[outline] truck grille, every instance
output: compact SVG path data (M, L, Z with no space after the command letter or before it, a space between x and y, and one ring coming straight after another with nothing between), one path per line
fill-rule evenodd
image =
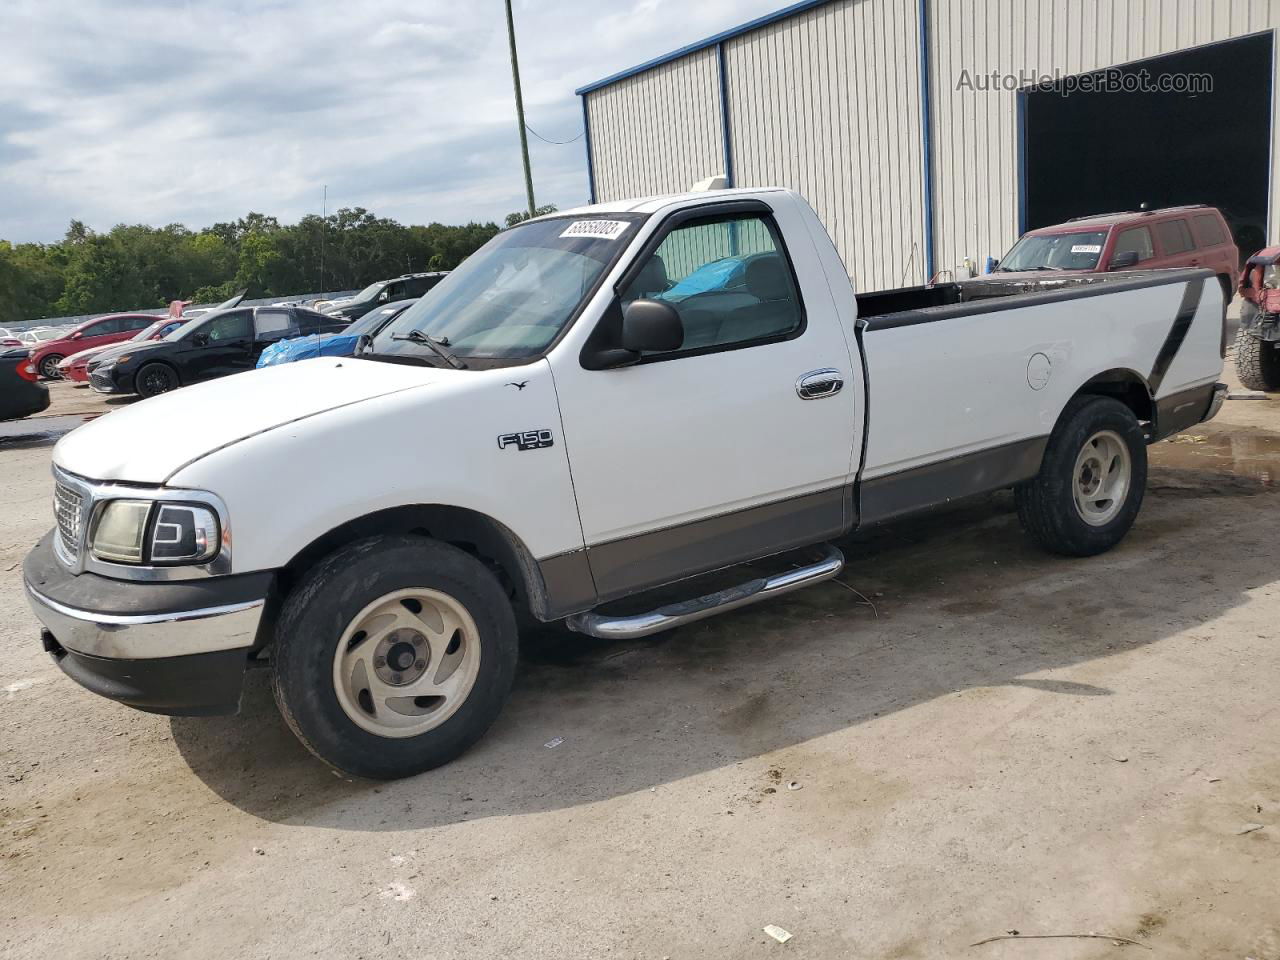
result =
M58 480L55 484L54 497L54 511L59 533L66 551L72 555L76 554L80 547L82 533L81 526L81 517L82 495Z

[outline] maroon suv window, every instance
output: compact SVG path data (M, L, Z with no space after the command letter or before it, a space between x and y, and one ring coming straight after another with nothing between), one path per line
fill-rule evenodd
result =
M1114 257L1127 252L1137 252L1139 262L1154 258L1154 248L1150 230L1145 226L1124 230L1118 235L1112 255Z
M1217 217L1212 214L1202 214L1194 217L1192 221L1197 245L1201 247L1209 247L1219 245L1227 242L1220 222Z
M1181 253L1194 249L1194 243L1185 219L1172 219L1155 224L1155 228L1162 250L1163 255L1167 256Z

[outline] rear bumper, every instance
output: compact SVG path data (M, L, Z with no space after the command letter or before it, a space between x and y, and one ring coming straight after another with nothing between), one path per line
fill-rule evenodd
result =
M24 562L24 587L32 610L45 628L40 635L43 647L66 674L92 692L143 710L169 714L203 715L233 713L238 709L243 675L257 640L263 612L275 580L271 572L171 582L125 582L89 573L72 575L55 560L50 534L33 549Z
M1202 420L1202 422L1213 419L1221 409L1228 395L1228 386L1224 383L1215 383L1213 395L1207 411Z

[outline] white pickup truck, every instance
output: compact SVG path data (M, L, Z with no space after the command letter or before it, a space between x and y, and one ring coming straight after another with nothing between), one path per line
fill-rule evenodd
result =
M351 358L321 358L238 375L134 404L73 431L54 448L56 526L25 559L25 584L48 650L65 672L89 690L143 710L173 714L234 713L248 665L268 665L280 711L306 746L340 771L376 778L402 777L449 761L478 739L499 713L517 668L517 622L529 616L598 637L638 637L835 576L844 561L831 539L960 497L1012 486L1025 530L1048 549L1082 557L1111 548L1135 521L1146 481L1146 444L1214 415L1223 400L1224 299L1208 270L1184 270L1020 283L943 284L856 296L841 260L812 209L793 191L752 188L602 204L530 221L502 232ZM642 601L656 587L804 547L799 567L665 605ZM623 597L642 614L612 615L608 604Z

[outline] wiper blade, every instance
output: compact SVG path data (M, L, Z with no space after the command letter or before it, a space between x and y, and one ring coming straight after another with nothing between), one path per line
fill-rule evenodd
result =
M406 334L393 334L392 339L398 341L407 341L426 346L456 369L467 369L467 365L461 360L446 349L449 343L447 339L437 340L417 329L412 329Z

